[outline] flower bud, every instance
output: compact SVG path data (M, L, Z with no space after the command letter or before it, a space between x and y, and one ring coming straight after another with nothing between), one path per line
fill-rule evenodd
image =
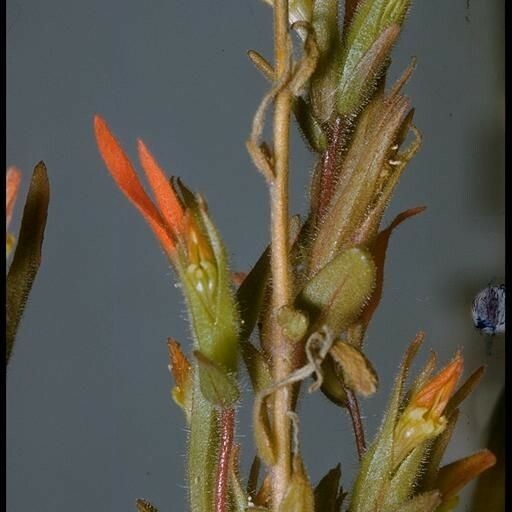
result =
M443 413L446 406L454 391L455 387L463 368L463 357L458 353L454 360L436 376L428 381L421 389L412 396L407 406L401 415L395 428L394 439L394 461L397 466L407 455L412 450L423 442L436 437L445 429L447 421Z

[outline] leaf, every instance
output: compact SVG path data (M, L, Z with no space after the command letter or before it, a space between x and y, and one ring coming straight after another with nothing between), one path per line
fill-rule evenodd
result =
M312 78L310 90L311 104L311 116L315 118L321 123L327 122L333 114L336 97L332 92L336 90L341 64L341 48L338 21L338 0L315 0L313 7L312 23L320 52L320 56L317 68Z
M266 287L270 273L270 248L267 247L240 286L236 294L236 299L239 309L241 322L240 340L243 341L247 340L251 334L256 324L263 302Z
M447 419L447 424L445 430L436 438L430 442L429 454L424 472L419 482L419 488L422 490L427 491L435 489L436 483L440 465L452 436L459 416L459 410L456 409L450 413L446 415Z
M158 512L158 509L149 502L147 500L139 499L136 501L137 511L140 512Z
M255 397L253 409L253 426L255 442L259 457L268 465L271 466L275 464L276 456L272 433L268 411L264 395L260 392Z
M378 68L377 63L385 61L392 47L386 41L390 36L385 34L394 26L399 30L409 6L410 0L361 0L356 11L347 13L351 19L344 40L343 64L340 82L340 89L344 89L348 99L344 100L342 93L338 94L338 112L343 113L351 113L358 105L358 97L360 102L368 98L369 88L368 79L364 79L365 74L357 68ZM352 89L348 89L346 85L349 81L353 81ZM379 54L379 58L371 57L370 53ZM353 78L356 73L360 76L359 80ZM392 37L394 41L399 33ZM366 59L366 64L360 64ZM370 73L367 77L372 78Z
M393 512L409 498L413 492L414 488L426 450L426 443L422 443L413 450L403 461L398 468L391 480L385 498L383 508L383 512Z
M331 348L330 353L333 358L341 367L343 371L344 381L347 386L355 392L364 396L369 396L377 390L378 379L377 374L371 364L359 349L349 344L342 341L336 341Z
M41 262L41 251L46 223L50 192L46 168L44 162L39 162L34 169L23 214L18 242L6 280L6 364L8 363L13 349L16 334L26 303Z
M340 485L341 475L341 468L339 463L335 468L331 469L320 481L314 489L315 505L315 511L320 512L340 512L341 508L341 499L342 493Z
M368 100L376 86L378 80L387 66L389 54L400 33L400 28L398 24L392 24L383 31L373 44L354 67L342 73L341 77L337 90L337 101L336 106L338 115L349 115L354 113L361 109Z
M457 495L462 488L484 471L490 468L496 463L496 458L493 453L488 450L482 450L469 456L442 467L439 471L435 487L440 490L444 500Z
M261 352L250 342L243 342L241 345L242 356L246 365L254 391L257 393L271 386L272 382L271 372L268 364Z
M474 371L458 389L451 398L447 405L446 410L446 414L447 414L457 408L470 394L474 390L478 384L485 370L485 366L481 366Z
M201 391L205 399L214 405L224 407L230 406L238 400L239 396L239 392L236 380L234 376L219 365L207 357L199 351L194 351L194 355L198 363L200 386Z
M337 256L308 281L296 300L298 309L303 309L309 313L312 326L327 325L336 335L357 319L364 304L372 292L375 281L375 266L370 255L366 250L358 248L352 248L344 251Z
M294 98L293 107L293 111L300 129L306 141L313 151L321 153L327 149L327 137L320 124L316 119L311 111L311 107L301 96Z
M261 464L260 458L256 455L253 459L253 461L251 465L247 482L247 493L253 500L257 491L257 487L259 475Z

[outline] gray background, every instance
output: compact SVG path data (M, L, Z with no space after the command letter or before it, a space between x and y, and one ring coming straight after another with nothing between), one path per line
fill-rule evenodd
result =
M253 48L271 56L271 10L256 0L195 1L176 0L132 1L7 0L7 162L24 170L23 198L32 167L42 158L48 166L52 192L43 262L22 323L7 381L7 507L10 512L72 510L76 512L134 510L134 498L147 497L163 511L185 510L184 461L186 433L181 412L171 401L165 337L171 335L187 344L188 328L180 293L173 287L174 277L150 230L113 184L98 155L92 132L92 114L102 113L131 157L135 157L135 137L142 137L168 172L180 175L193 188L204 193L230 251L234 269L247 270L268 241L268 200L263 180L251 164L244 147L253 113L268 86L246 59L245 50ZM484 446L483 430L504 379L504 339L496 339L492 356L486 354L483 338L472 327L469 312L472 296L492 279L499 283L504 275L504 0L459 0L415 1L394 57L391 75L395 77L415 54L419 65L407 89L416 108L416 123L424 135L424 146L406 172L389 209L387 220L405 208L425 204L429 210L400 227L390 242L383 302L368 333L367 352L382 377L379 393L362 404L370 439L377 428L402 351L420 328L429 334L416 368L432 347L444 362L463 345L467 373L482 363L489 367L478 393L464 404L455 439L447 454L448 462ZM314 483L341 459L345 481L349 486L356 468L352 434L347 417L318 394L302 401L301 443ZM293 212L304 212L306 189L312 160L295 132L293 140ZM244 402L237 434L245 445L244 465L252 458L248 402Z

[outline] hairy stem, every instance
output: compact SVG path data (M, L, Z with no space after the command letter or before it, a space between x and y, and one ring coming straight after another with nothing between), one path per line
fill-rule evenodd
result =
M218 460L218 469L216 487L215 508L215 512L227 512L229 504L228 487L229 489L229 474L234 434L234 424L235 414L233 408L224 408L220 414L220 444Z
M188 454L188 480L190 508L191 512L212 512L215 493L215 478L220 442L219 435L218 414L213 405L204 398L200 389L198 372L196 370L194 378Z
M292 103L292 93L285 85L276 96L275 103L273 133L275 178L271 186L271 232L272 312L273 316L271 337L272 347L273 377L276 382L285 379L292 369L292 348L284 337L276 320L276 315L280 308L288 304L290 299L289 225L288 203L289 145L290 118ZM277 459L276 463L272 470L272 500L276 510L289 486L291 474L291 426L287 413L291 406L291 394L288 386L280 389L274 394L273 421ZM289 70L290 54L288 28L288 0L275 0L274 5L275 69L275 81L281 84Z

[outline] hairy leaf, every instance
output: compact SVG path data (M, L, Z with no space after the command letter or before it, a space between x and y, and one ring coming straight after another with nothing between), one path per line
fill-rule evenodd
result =
M312 321L311 325L327 325L334 334L339 333L357 318L365 302L372 292L375 281L375 266L369 253L363 249L353 248L345 251L338 255L309 280L299 295L297 301L297 307L308 312Z
M44 163L40 161L34 169L23 214L18 242L6 280L6 364L8 363L13 349L16 334L28 297L41 262L41 251L46 223L50 192L46 168Z

